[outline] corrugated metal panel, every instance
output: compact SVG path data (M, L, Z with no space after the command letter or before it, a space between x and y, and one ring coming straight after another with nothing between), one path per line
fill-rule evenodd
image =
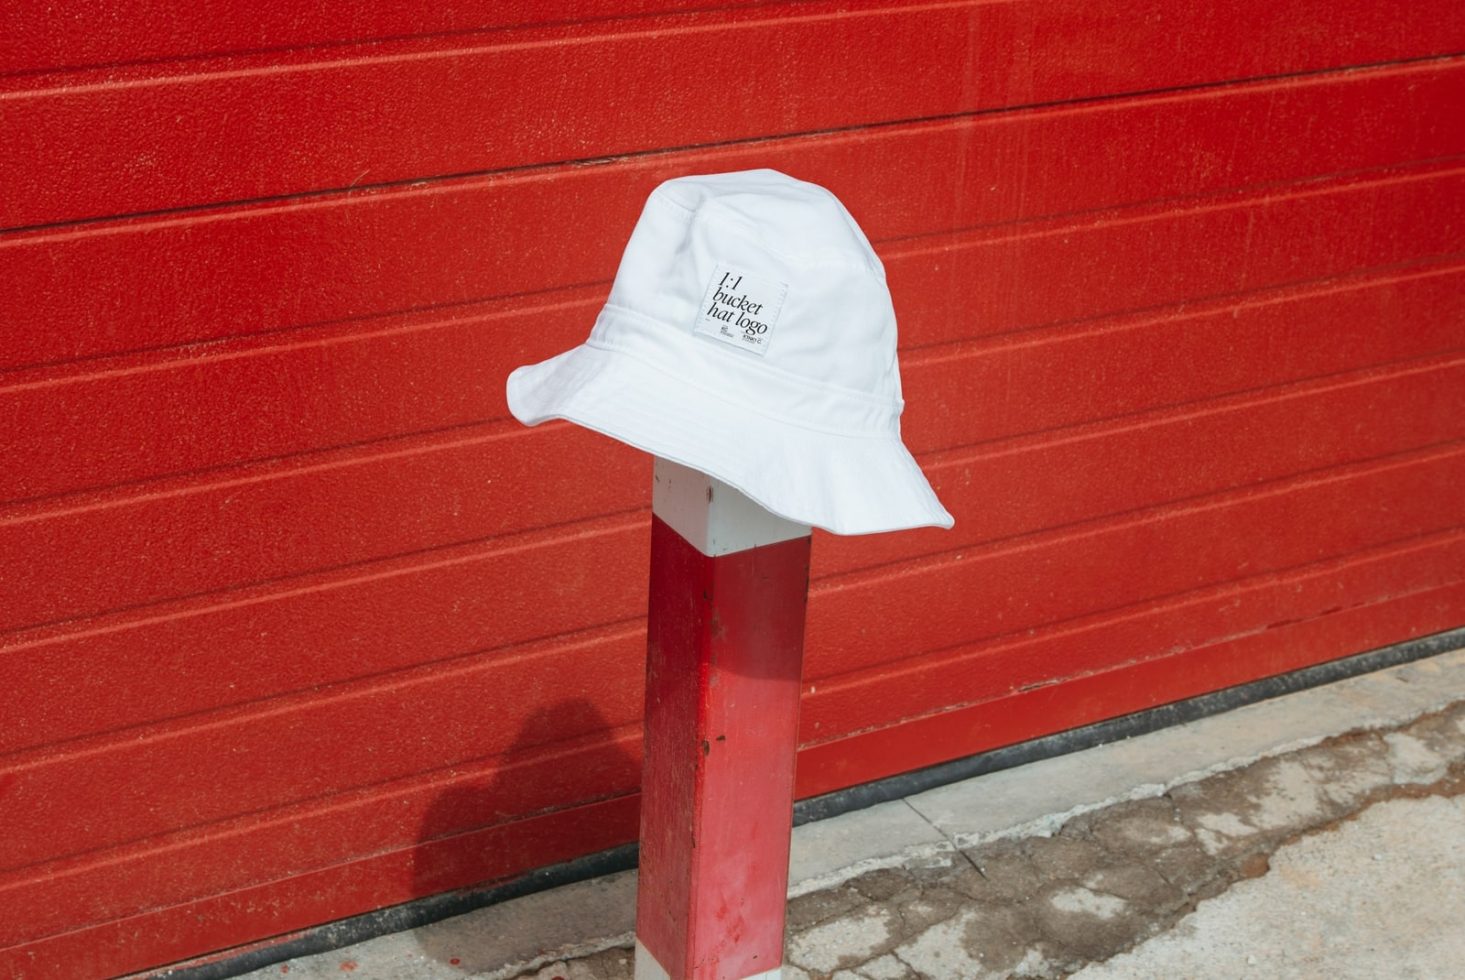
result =
M139 969L563 859L630 839L635 829L649 464L635 452L561 424L526 431L508 420L501 390L509 368L575 344L587 330L645 194L661 178L764 165L827 184L847 202L885 258L902 323L908 441L958 520L955 530L816 541L799 792L813 794L1445 628L1465 622L1465 61L1463 8L1434 0L1404 10L1312 0L1197 6L1129 0L1101 11L1073 2L829 5L586 0L550 24L539 5L466 3L404 19L383 9L331 14L278 0L247 19L132 0L116 22L47 19L24 5L0 15L0 225L0 683L8 690L0 747L0 974L91 976Z

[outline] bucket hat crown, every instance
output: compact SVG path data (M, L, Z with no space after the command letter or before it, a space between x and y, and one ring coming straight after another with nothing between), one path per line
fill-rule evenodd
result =
M830 191L769 169L677 178L652 191L624 252L610 295L585 343L548 361L514 370L507 385L509 408L526 425L560 417L719 478L781 517L848 535L929 525L949 527L952 521L900 440L901 388L896 352L896 319L880 261L851 215Z

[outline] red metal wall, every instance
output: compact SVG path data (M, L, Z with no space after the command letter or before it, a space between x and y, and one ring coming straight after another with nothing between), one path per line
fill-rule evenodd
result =
M827 185L845 200L884 255L902 324L908 440L957 519L956 530L816 541L799 792L816 793L1462 624L1465 614L1465 64L1465 11L1459 0L1388 4L1352 0L1048 0L868 5L588 0L559 6L477 0L402 15L392 4L122 2L8 5L0 14L0 842L0 976L76 978L141 969L586 853L634 837L649 467L638 454L561 424L525 431L505 417L504 375L584 337L646 192L670 175L768 165Z

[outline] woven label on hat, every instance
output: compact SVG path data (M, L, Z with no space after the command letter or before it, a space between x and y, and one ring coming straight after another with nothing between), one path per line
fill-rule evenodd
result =
M775 280L748 275L728 266L718 265L715 270L703 300L694 331L761 356L767 352L789 285Z

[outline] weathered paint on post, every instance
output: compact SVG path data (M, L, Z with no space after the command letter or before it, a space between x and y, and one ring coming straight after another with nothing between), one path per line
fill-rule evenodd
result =
M773 516L729 486L678 465L657 460L653 500L644 765L636 962L637 980L737 980L778 975L782 952L803 640L810 551L810 528Z

